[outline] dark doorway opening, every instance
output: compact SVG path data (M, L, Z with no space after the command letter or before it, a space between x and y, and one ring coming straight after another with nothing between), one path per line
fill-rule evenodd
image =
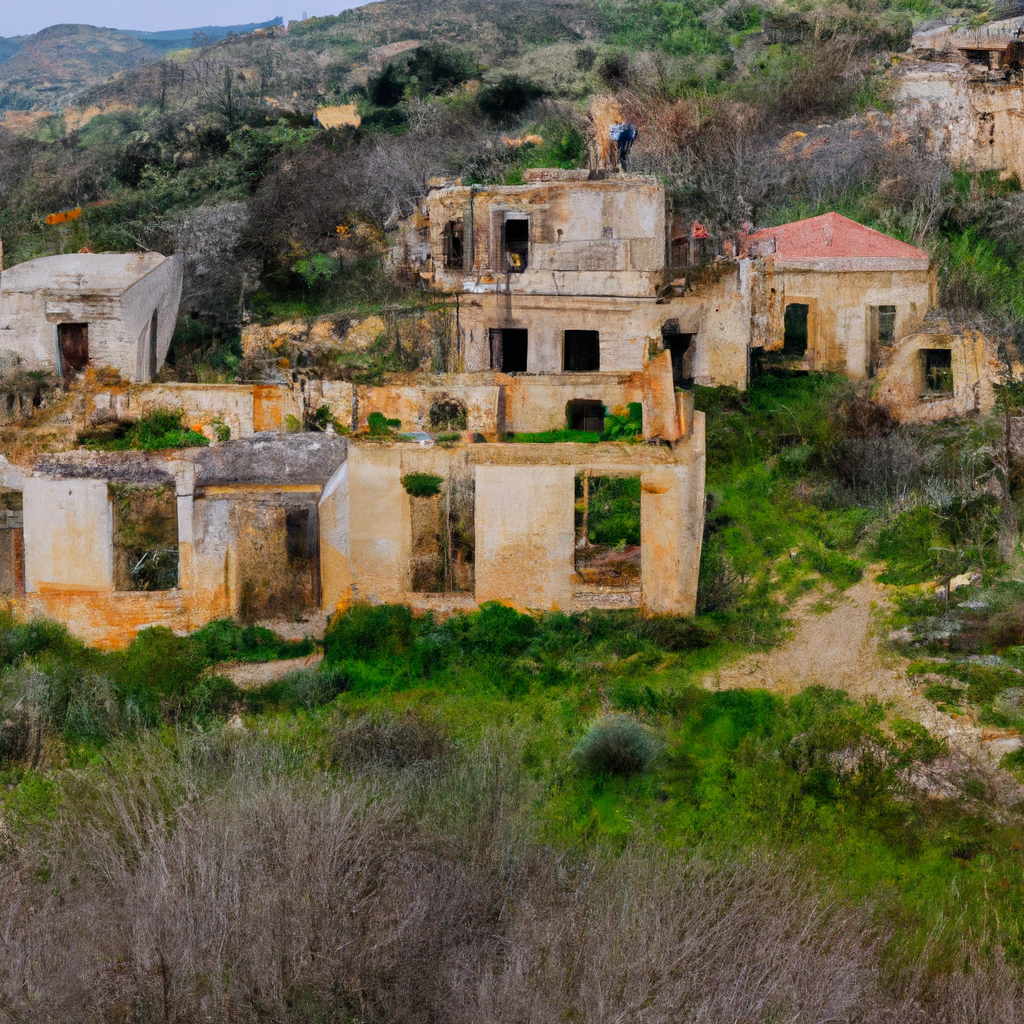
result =
M673 381L675 387L690 387L693 383L693 364L694 350L692 333L681 333L678 329L678 321L670 320L662 327L663 347L670 352L672 365Z
M599 332L595 331L575 330L565 330L564 335L564 354L563 369L567 372L594 372L600 370L600 347Z
M924 373L925 391L930 394L948 394L953 392L953 381L950 349L924 350Z
M808 345L808 328L809 308L807 304L794 303L786 305L784 321L784 337L783 354L789 357L802 359L806 356Z
M528 331L524 329L517 329L505 328L498 332L500 336L500 351L498 358L494 364L494 368L506 373L525 373L527 369L528 343Z
M83 372L89 361L88 324L80 323L68 323L58 325L59 341L62 371L71 370L77 372Z
M154 379L158 371L158 311L154 310L151 320L149 337L148 370L148 377L151 382Z
M566 410L566 419L569 429L581 431L587 431L600 434L604 432L605 409L603 402L596 400L575 399L568 402Z
M451 269L464 269L464 247L463 224L462 220L455 220L447 223L444 233L444 248L445 266Z
M523 217L516 219L506 219L504 227L505 237L506 269L510 272L521 273L527 268L529 253L529 221Z

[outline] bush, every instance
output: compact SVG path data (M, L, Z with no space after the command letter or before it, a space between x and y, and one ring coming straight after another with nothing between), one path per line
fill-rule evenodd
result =
M502 76L496 84L481 89L478 98L478 105L484 114L500 125L511 126L531 104L545 94L543 88L530 80L514 74L508 74Z
M411 610L406 605L371 605L365 602L359 602L333 620L325 636L325 655L327 663L335 663L345 660L372 660L395 657L412 652L415 646L414 622Z
M407 493L413 497L427 498L432 497L440 493L440 488L443 481L441 477L432 474L420 473L413 473L402 476L402 484Z
M334 763L348 767L373 765L399 769L415 764L440 760L448 754L450 747L448 739L437 726L410 712L402 717L364 717L348 722L336 732L331 745L331 753Z
M660 744L632 716L621 714L608 716L592 726L573 751L573 756L584 771L597 775L615 775L628 776L642 773L649 769L660 751Z
M208 445L209 441L204 435L183 425L182 421L183 413L179 410L156 409L134 422L105 424L78 435L78 444L90 450L120 451L129 450L155 451Z

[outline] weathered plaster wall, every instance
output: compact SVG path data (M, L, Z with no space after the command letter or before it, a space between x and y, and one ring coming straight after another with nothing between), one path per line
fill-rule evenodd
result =
M478 602L499 601L523 608L571 609L573 604L575 467L571 465L482 465L476 467L476 597Z
M117 367L125 378L148 382L162 366L166 358L175 328L182 293L184 257L177 254L165 260L121 295L120 305L125 339L136 338L134 358L128 348L119 346L116 352L102 353L92 356L90 344L91 359L99 365L109 365ZM155 348L151 358L151 325L154 312L157 317Z
M24 503L26 555L26 589L29 594L55 588L75 588L91 590L108 590L113 587L112 520L106 481L90 479L56 480L33 476L25 480Z
M148 351L150 320L155 309L158 313L158 363L162 364L171 340L181 295L183 264L181 255L165 258L157 254L111 256L87 254L44 258L19 265L0 274L0 349L18 356L27 369L55 367L59 323L87 323L89 327L89 352L92 365L117 369L127 379L148 379L148 358L145 373L139 377L140 347Z
M916 329L935 301L935 276L931 270L829 270L825 260L820 265L775 261L775 285L781 296L779 313L783 315L786 304L803 302L809 306L806 369L842 371L854 378L863 378L868 375L871 352L871 307L893 304L896 308L895 338L899 338Z
M908 423L935 422L949 417L991 412L995 405L995 392L993 388L1005 366L999 355L996 341L974 329L959 332L915 334L900 341L879 373L871 398L887 409L896 420ZM930 394L926 393L923 349L950 349L953 386L952 394ZM1015 372L1020 373L1020 365L1014 365Z
M326 484L319 503L321 570L323 585L323 607L328 610L345 606L353 601L353 589L354 577L351 565L350 521L349 468L347 461Z

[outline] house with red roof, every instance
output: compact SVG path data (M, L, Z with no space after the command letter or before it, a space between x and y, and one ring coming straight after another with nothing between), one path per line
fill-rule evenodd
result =
M858 223L833 211L823 215L753 232L741 240L741 255L754 261L760 270L761 304L768 312L761 325L755 324L750 346L773 352L798 369L841 371L856 379L873 377L896 341L915 330L936 301L936 280L926 251Z

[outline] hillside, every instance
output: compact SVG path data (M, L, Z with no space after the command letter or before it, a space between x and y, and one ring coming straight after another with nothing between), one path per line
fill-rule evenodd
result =
M43 582L54 608L149 625L117 651L88 646L62 625L0 611L0 1022L572 1024L1024 1024L1024 161L1016 134L1024 99L1020 70L960 54L909 52L914 26L956 20L983 31L993 11L926 0L726 0L383 0L355 10L209 41L60 26L29 40L0 66L0 105L39 107L0 121L0 224L5 270L46 254L180 252L185 286L170 351L152 386L91 368L71 382L13 362L0 364L0 464L64 505L64 479L96 497L87 530L139 571L184 514L182 575L148 593ZM225 463L236 441L218 401L307 441L362 453L320 483L293 483L277 562L259 524L244 548L227 539L273 506L275 485L193 474L174 447L187 443ZM579 555L606 529L604 552L641 575L635 605L550 604L535 612L413 583L418 566L520 577L543 531L560 540L559 582L601 571ZM682 485L618 468L682 451L678 434L643 438L644 402L614 410L584 389L602 372L669 398L707 472L686 474L696 501L675 519L642 510ZM353 600L256 623L251 598L259 587L279 601L289 573L328 563ZM649 614L640 597L652 556L696 590L695 614ZM162 460L179 465L152 537L125 515L135 484ZM548 444L559 519L540 517L513 448ZM468 453L497 451L493 477L525 482L496 501L467 469L456 498L438 473ZM465 264L467 236L495 250L536 213L538 198L561 219L500 262ZM510 409L557 376L568 398L543 399L564 428L513 434ZM658 266L640 301L609 287L610 252ZM615 122L639 129L626 176L600 162ZM519 547L467 539L498 508L502 538L523 522L535 530ZM200 579L204 606L247 620L155 619L183 607ZM729 364L738 337L740 378L700 376L691 344ZM281 432L250 441L254 471L285 449ZM0 526L31 519L32 507L0 488ZM572 333L596 345L598 367L563 360ZM905 339L901 402L878 397ZM692 557L667 556L656 530L688 531ZM614 449L623 461L575 473L579 451ZM470 393L496 424L486 438L455 399ZM651 363L667 368L675 344L691 370L655 386ZM410 419L436 432L431 450L399 440ZM610 225L616 190L650 199ZM636 363L601 365L602 330ZM546 291L512 287L524 254ZM573 261L594 275L593 291L569 292ZM335 129L316 127L318 108L344 105ZM372 392L401 410L359 416ZM111 487L100 475L109 456L130 482ZM244 559L260 563L260 585L238 584ZM77 533L52 548L76 569ZM478 373L456 342L474 329ZM576 213L593 233L562 240ZM26 531L39 551L58 533ZM774 316L780 348L759 332ZM328 525L343 498L354 516ZM521 344L522 362L494 355Z

